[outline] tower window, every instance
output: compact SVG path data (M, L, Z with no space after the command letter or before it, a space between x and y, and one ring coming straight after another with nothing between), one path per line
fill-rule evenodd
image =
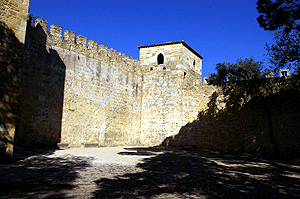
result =
M194 59L193 64L193 70L196 70L196 65L195 67L196 61Z
M164 62L164 56L160 53L157 57L157 63L159 64L163 64Z

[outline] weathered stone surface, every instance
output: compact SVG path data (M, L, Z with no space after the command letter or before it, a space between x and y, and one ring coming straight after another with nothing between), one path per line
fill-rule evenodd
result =
M141 130L141 143L145 145L155 145L159 144L167 137L177 134L182 126L196 119L198 114L199 110L205 108L206 104L203 86L201 85L202 63L202 57L198 54L190 50L186 43L182 42L169 42L167 43L140 47L140 60L144 75L143 90ZM163 57L163 63L159 63L159 56ZM215 87L206 86L210 90L214 91Z
M20 73L24 63L23 50L24 52L23 46L25 38L26 26L29 0L22 1L0 1L0 66L0 129L0 147L4 145L10 155L12 156L14 139L19 111L19 86L21 73Z
M22 132L18 139L20 144L42 143L48 141L68 143L70 147L83 147L82 143L97 143L101 146L134 145L140 145L140 126L142 91L142 74L139 69L133 67L135 62L131 57L127 57L122 53L118 53L113 49L107 50L106 46L100 45L97 53L97 42L89 39L87 48L87 38L83 36L77 36L75 43L75 32L65 31L64 39L62 39L62 27L53 24L48 33L44 27L47 22L38 18L36 26L28 28L27 37L28 45L26 49L29 63L24 72L22 94L26 101L22 102ZM45 38L42 41L36 38Z
M182 41L149 47L141 47L140 60L136 60L102 44L98 46L97 42L82 36L75 37L75 32L65 30L62 36L62 27L55 25L50 25L50 32L47 32L48 22L42 19L37 19L34 26L28 28L26 50L29 62L23 77L23 97L27 99L22 105L22 133L19 137L19 143L27 144L34 143L41 143L51 141L55 142L68 143L70 147L83 147L82 143L97 143L102 146L138 145L142 144L151 145L160 144L166 137L176 134L181 126L196 118L199 108L205 105L201 85L202 57ZM156 60L159 53L164 54L164 63L158 65Z
M29 0L12 0L6 1L2 0L4 1L0 1L0 21L2 21L6 23L6 25L14 31L15 35L19 40L22 43L24 43L25 39L26 28L28 11L29 5Z
M201 83L202 75L202 61L203 57L183 41L170 42L139 47L140 51L140 60L136 60L104 45L80 35L76 37L74 32L67 30L63 32L63 28L57 25L51 25L48 32L48 21L36 18L34 26L29 22L27 29L25 24L28 7L28 0L8 0L0 2L1 14L0 20L5 22L24 45L19 48L25 56L25 61L18 61L22 66L22 72L18 121L18 129L13 117L12 122L5 124L5 132L18 144L24 146L48 146L54 143L63 143L71 147L99 146L147 145L151 146L163 143L167 145L169 141L178 146L183 145L196 145L203 148L218 149L228 149L243 148L249 151L251 147L269 150L271 147L265 136L268 132L259 107L248 109L245 113L240 115L221 114L220 119L211 114L203 118L198 113L205 113L207 109L222 110L222 97L216 87ZM288 140L284 135L290 135L291 142L280 143L282 148L291 154L293 149L299 149L299 122L295 117L299 112L299 95L293 95L294 111L283 119L277 119L284 114L275 111L275 119L277 127L277 139ZM282 128L282 121L290 122L289 128ZM252 128L254 118L259 120L257 128ZM252 116L253 110L258 108L258 115ZM282 75L289 75L288 71L283 71ZM278 98L277 103L282 104L282 99ZM241 144L245 139L247 146ZM251 146L252 141L259 144ZM276 88L273 94L281 90ZM212 107L212 98L216 102ZM288 109L281 109L286 114ZM199 116L203 120L199 124ZM274 107L280 107L275 103Z

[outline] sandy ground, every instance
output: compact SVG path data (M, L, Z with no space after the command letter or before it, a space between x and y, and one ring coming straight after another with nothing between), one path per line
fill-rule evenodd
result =
M235 156L205 151L174 150L159 148L135 147L104 147L102 148L90 148L59 150L43 150L35 149L31 150L25 149L20 150L17 156L21 159L16 162L0 166L0 198L110 198L230 198L300 198L300 160L267 160L241 156Z
M77 156L93 157L92 163L95 164L115 164L132 165L137 165L138 163L142 163L144 159L153 157L156 155L162 154L164 152L152 152L147 154L145 153L139 155L137 149L139 150L144 149L142 148L147 149L147 147L143 147L139 146L140 147L112 147L90 148L73 148L65 150L56 150L53 154L48 156L49 157L61 157L70 154ZM127 155L121 155L125 153L127 153ZM131 153L132 155L129 154Z

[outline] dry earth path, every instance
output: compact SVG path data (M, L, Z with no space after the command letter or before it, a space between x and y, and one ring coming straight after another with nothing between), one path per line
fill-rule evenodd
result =
M279 161L233 156L203 151L199 152L179 150L170 150L159 148L135 147L117 147L105 148L94 148L41 151L22 151L18 156L20 160L12 164L0 165L0 198L300 198L300 164L298 160L288 161Z

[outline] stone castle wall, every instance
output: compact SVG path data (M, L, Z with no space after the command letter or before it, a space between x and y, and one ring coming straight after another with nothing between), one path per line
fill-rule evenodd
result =
M170 71L158 70L157 71L151 71L144 74L143 95L142 109L141 142L145 145L160 145L166 137L174 135L178 133L181 127L196 119L200 110L204 110L207 108L208 96L217 89L212 86L204 85L185 87L184 84L184 75L182 71ZM162 68L164 66L158 66Z
M71 147L81 147L89 143L96 146L146 145L151 146L161 144L179 146L194 145L200 148L223 150L239 150L249 152L267 152L271 150L264 113L259 105L253 103L234 113L223 111L222 98L217 88L206 84L201 84L202 70L202 57L184 42L169 42L161 44L140 47L140 60L136 60L96 42L80 35L76 37L74 32L67 30L63 32L61 27L57 25L51 25L48 32L48 22L42 19L36 19L34 26L29 19L25 35L24 17L22 17L28 7L28 1L12 0L1 2L1 20L7 23L17 37L24 45L13 46L14 51L24 51L24 59L13 66L22 65L21 69L9 74L12 78L22 71L19 93L15 90L14 97L0 103L1 108L6 101L17 102L5 107L19 107L13 111L20 114L12 119L8 117L10 124L5 126L14 131L9 133L17 145L26 146L39 146L66 143ZM299 151L299 93L299 89L274 95L269 104L273 112L276 135L276 139L280 140L280 147L287 154L298 154L292 150ZM164 63L158 63L158 54L163 54ZM6 22L5 13L14 13L15 17L8 17ZM218 114L209 114L215 110L221 110ZM4 126L1 120L1 134ZM5 95L0 99L8 99ZM297 84L300 79L294 79Z
M67 143L72 147L81 147L83 143L96 143L101 146L130 145L154 145L159 144L168 136L176 134L182 125L196 118L198 109L205 107L205 91L201 89L202 60L180 43L162 46L152 49L141 49L141 62L116 51L94 41L80 35L76 37L74 32L67 30L62 33L62 27L55 25L48 26L48 22L42 19L36 19L33 26L30 19L26 25L27 15L29 1L10 0L1 3L2 9L1 18L9 24L16 34L24 44L26 58L22 70L20 104L20 116L18 132L15 136L17 144L25 146L61 143ZM149 59L149 53L155 57L159 51L163 51L166 63L156 68L156 58ZM212 90L216 88L206 86Z
M62 35L62 27L52 24L48 32L48 22L42 19L37 19L34 26L27 26L26 53L28 61L22 80L23 89L22 96L25 100L22 104L22 120L21 130L18 136L19 144L28 145L35 143L67 143L72 147L80 147L87 143L96 143L101 146L132 145L158 145L168 136L175 135L182 126L196 118L199 110L205 108L205 96L209 94L209 90L214 91L214 87L201 84L202 60L187 51L181 46L174 46L179 49L177 57L173 60L174 54L166 55L165 64L151 68L140 65L140 60L135 60L104 45L92 40L87 41L86 37L80 35L75 38L75 33L66 29ZM176 58L182 54L189 58L188 62L181 57ZM194 59L198 61L193 64ZM163 48L164 52L169 51Z
M0 21L5 21L6 25L14 31L15 35L19 40L23 44L25 40L26 29L27 19L29 4L29 0L24 0L4 1L4 0L0 2Z
M215 91L216 87L201 84L202 66L202 56L196 54L182 41L178 42L169 42L161 44L145 46L140 46L140 61L144 76L143 87L142 111L141 140L142 144L147 145L158 145L162 143L166 137L176 135L182 126L196 119L198 114L199 110L207 108L206 96ZM164 63L158 63L158 57L161 53L164 59Z
M23 46L25 38L27 17L28 13L29 0L20 0L16 1L0 1L0 75L0 126L0 146L1 150L0 155L0 159L3 160L2 147L6 147L8 153L12 155L15 138L16 126L19 119L19 90L21 70L24 60L23 54L24 50Z
M104 45L98 45L96 41L90 40L83 36L75 36L74 32L66 30L62 38L62 27L55 25L50 26L50 32L46 31L48 27L47 21L38 18L34 27L28 27L28 37L26 41L26 45L28 60L28 67L24 70L23 85L23 96L26 101L22 103L23 110L22 133L19 137L20 143L38 142L59 142L68 143L72 146L79 147L84 143L97 143L104 146L127 145L139 145L142 91L142 75L139 65L139 61L120 53L113 49L109 49Z
M220 93L216 92L209 96L208 109L202 113L200 112L198 118L181 127L181 128L175 136L171 136L164 141L163 145L182 147L192 146L196 148L229 152L247 153L255 155L268 156L273 153L273 147L271 143L269 134L270 128L268 118L268 113L262 101L256 99L252 100L239 110L233 110L223 109L220 105ZM294 75L287 77L279 77L263 79L260 81L264 81L262 91L266 91L264 100L269 110L270 117L275 140L278 143L281 154L286 157L300 157L300 144L300 126L299 122L300 112L300 108L299 104L300 100L300 75Z

